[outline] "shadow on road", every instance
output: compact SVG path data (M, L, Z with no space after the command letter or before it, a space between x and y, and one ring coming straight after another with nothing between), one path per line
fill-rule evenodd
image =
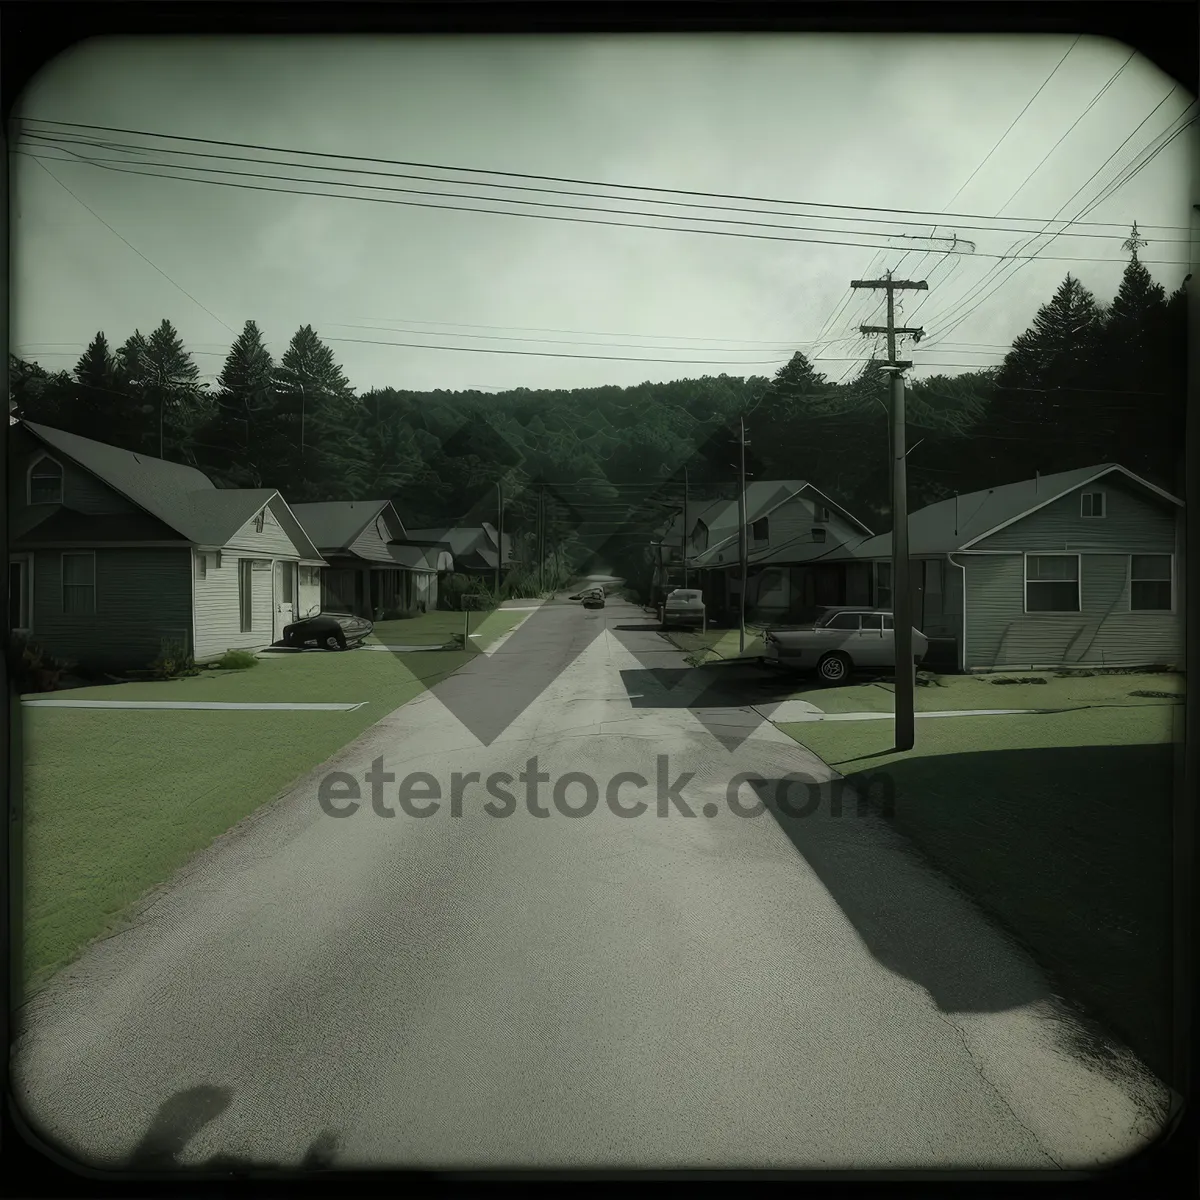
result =
M1166 1082L1173 1076L1171 992L1173 748L1169 745L1102 746L990 751L911 758L847 775L853 794L841 796L842 816L833 817L826 797L811 816L796 818L780 808L775 779L756 786L760 797L880 962L924 987L943 1011L992 1012L1019 1006L1048 994L1044 980L1119 1037ZM943 892L931 884L928 864L992 918L996 927L968 918L967 909L947 905ZM890 796L891 817L857 816L855 797L868 790ZM1021 968L999 929L1028 952L1046 975ZM802 806L805 798L798 790L790 807Z
M177 1092L161 1105L150 1127L129 1160L128 1168L138 1171L194 1170L203 1172L241 1170L267 1171L284 1169L278 1165L231 1155L217 1155L194 1167L184 1167L178 1159L186 1146L202 1129L227 1110L233 1094L230 1088L203 1085ZM302 1170L326 1170L332 1167L338 1148L338 1135L326 1130L311 1144L301 1164Z

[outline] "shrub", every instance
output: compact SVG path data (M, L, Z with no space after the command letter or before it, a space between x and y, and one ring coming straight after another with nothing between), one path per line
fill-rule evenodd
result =
M160 680L167 680L197 675L199 670L185 643L176 639L163 638L159 655L150 665L149 672L152 678Z
M73 664L53 656L24 636L10 635L8 665L10 684L20 694L35 692L48 692L56 689L65 673L72 668Z
M251 668L257 665L258 659L254 654L247 650L228 650L215 665L218 669L237 670L243 670Z
M1023 677L997 677L990 680L991 684L1000 685L1031 684L1046 684L1047 680L1043 677L1039 676L1027 676Z

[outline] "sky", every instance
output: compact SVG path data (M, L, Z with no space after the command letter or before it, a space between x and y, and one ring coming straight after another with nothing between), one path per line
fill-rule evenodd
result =
M1188 239L1195 129L1187 131L1092 212L1068 234L1023 245L1054 216L1074 217L1196 99L1147 61L1119 43L1094 38L894 35L698 35L624 37L103 39L84 44L44 67L15 110L24 131L12 167L13 352L53 369L69 369L98 329L115 345L169 317L210 381L247 318L256 321L276 357L303 323L327 340L353 386L425 390L588 387L711 375L770 375L799 348L833 381L854 372L875 346L856 327L882 321L882 293L851 292L850 280L884 274L929 281L929 293L903 296L896 319L925 328L924 341L904 346L917 378L994 365L1069 271L1107 302L1128 258L1120 243L1135 219L1149 243L1140 256L1170 292L1190 270ZM650 229L544 219L563 210L522 206L533 218L184 182L179 164L335 181L341 192L515 211L514 198L628 211L578 217L655 225ZM420 171L396 161L461 168L422 172L457 184L353 173ZM456 201L353 188L361 184L456 192ZM586 196L496 190L488 181L590 193ZM266 159L280 165L179 156L168 149ZM83 135L141 148L126 151L63 142ZM265 151L154 138L154 134L270 147ZM1014 265L993 257L1043 246L1041 257ZM167 179L112 168L135 157ZM717 199L628 190L637 187L719 194ZM592 187L527 179L530 174L588 181ZM264 186L263 180L210 173L205 177ZM135 133L96 133L70 125L106 126ZM112 159L107 170L70 154Z

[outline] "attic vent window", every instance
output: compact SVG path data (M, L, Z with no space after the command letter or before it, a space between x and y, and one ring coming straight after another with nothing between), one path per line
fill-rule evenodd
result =
M826 539L826 529L822 527L814 527L812 531L813 541L817 543L824 543Z
M1105 518L1105 492L1091 492L1081 494L1081 518Z
M254 524L255 532L262 533L264 529L265 519L265 509L256 514Z
M766 543L769 539L769 533L768 518L765 517L753 522L751 528L752 541L755 543Z
M815 512L814 519L819 524L827 524L830 519L830 512L827 506L819 504L815 506Z
M61 465L47 457L42 457L31 467L29 478L29 504L61 504L63 495L63 471Z

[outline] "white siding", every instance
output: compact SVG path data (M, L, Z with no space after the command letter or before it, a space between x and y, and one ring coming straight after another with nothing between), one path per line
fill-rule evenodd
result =
M195 573L195 655L198 661L215 657L230 649L254 649L270 645L275 639L274 577L276 560L298 562L302 554L268 507L261 533L255 530L253 517L237 532L220 554L220 567L216 566L217 554L209 553L204 578L200 578L199 553L193 554L193 569ZM252 631L241 632L238 576L238 560L242 558L270 562L270 569L252 570ZM319 605L319 585L299 588L300 614L307 613L306 604Z

